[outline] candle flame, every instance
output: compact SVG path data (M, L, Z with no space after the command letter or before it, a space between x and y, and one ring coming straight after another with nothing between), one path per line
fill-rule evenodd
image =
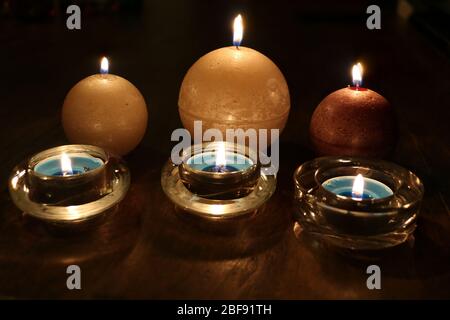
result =
M62 153L61 158L61 170L63 174L63 176L73 174L71 159L69 157L66 153Z
M225 146L222 142L221 145L220 143L216 152L216 166L226 166L226 159L225 150Z
M353 66L352 71L353 82L354 86L359 87L361 86L362 80L363 69L361 63L358 63Z
M243 24L242 17L240 14L234 19L233 30L234 28L233 41L233 45L237 47L239 47L242 41L243 37Z
M105 57L103 57L101 61L100 73L103 74L108 74L109 70L109 62L107 58Z
M352 198L356 200L361 200L363 196L364 190L364 179L362 175L360 174L358 174L355 179L354 182L352 190Z

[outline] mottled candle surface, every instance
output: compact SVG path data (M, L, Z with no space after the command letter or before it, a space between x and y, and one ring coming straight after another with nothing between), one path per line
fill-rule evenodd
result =
M335 91L323 99L313 114L310 127L310 135L315 150L318 155L360 156L367 157L387 157L392 151L396 142L396 123L394 111L388 101L381 95L369 89L349 87Z
M98 74L83 79L70 90L65 99L62 111L62 119L64 130L70 142L77 144L88 144L101 147L115 154L122 155L127 154L137 146L146 132L148 115L145 100L137 88L126 79L112 74Z
M181 86L179 98L179 108L180 116L184 126L193 134L194 130L194 120L203 120L203 131L213 127L221 130L225 139L225 130L230 128L255 129L283 129L288 117L290 106L290 100L288 87L284 77L280 70L269 58L255 50L249 48L232 46L215 50L201 57L188 71Z

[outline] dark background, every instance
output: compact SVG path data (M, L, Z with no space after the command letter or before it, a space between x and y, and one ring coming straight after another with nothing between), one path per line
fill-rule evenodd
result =
M450 101L449 1L261 1L0 1L0 297L9 298L287 298L291 299L416 298L450 298L449 130L448 126ZM281 140L281 165L277 192L260 215L225 226L197 221L178 215L160 188L160 169L170 154L172 130L181 127L177 109L178 89L188 68L202 55L216 48L231 45L233 19L239 12L244 16L245 27L243 44L264 53L278 65L287 79L291 95L291 114ZM327 94L350 83L350 68L356 60L365 66L364 85L386 96L396 109L400 122L400 141L393 160L415 172L425 182L426 194L415 238L403 246L361 259L340 254L313 241L306 236L294 234L292 174L297 166L313 157L308 140L308 124L314 108ZM36 152L67 143L60 122L60 110L66 93L79 80L98 71L101 55L110 57L111 72L127 78L138 87L146 99L149 110L148 131L141 145L126 158L132 172L132 184L127 198L103 226L80 233L57 232L22 215L8 197L7 179L14 165ZM370 292L366 287L366 267L374 262L381 266L383 290ZM77 263L82 269L82 291L67 291L65 267ZM82 9L82 30L67 31L65 7L78 3ZM369 4L378 4L382 11L382 30L367 30L365 10Z

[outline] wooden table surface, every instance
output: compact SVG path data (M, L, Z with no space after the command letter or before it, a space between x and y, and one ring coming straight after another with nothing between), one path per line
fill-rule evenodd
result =
M395 15L395 6L382 7L382 30L369 31L365 26L366 6L354 0L344 6L328 1L302 5L276 1L264 2L145 1L142 16L93 16L82 20L82 31L67 31L64 19L34 22L5 19L0 24L0 298L272 298L277 299L450 298L450 189L449 146L450 68L448 56L434 47L430 39L413 25ZM231 20L238 12L242 12L247 22L243 45L255 48L269 56L282 70L290 86L292 108L288 123L281 140L281 165L276 193L259 215L225 226L193 220L177 213L160 187L160 171L174 144L170 139L171 132L181 126L177 108L178 91L185 72L196 59L213 49L231 44ZM425 182L426 194L414 239L399 247L362 259L341 255L301 234L294 234L292 175L296 167L313 157L308 141L308 124L315 106L329 93L350 83L350 66L357 60L365 65L365 84L389 99L399 114L401 135L394 161L416 173ZM106 223L92 230L72 233L58 232L27 218L12 203L7 190L7 179L14 165L38 151L66 143L60 121L60 111L65 94L80 79L97 72L99 57L104 54L111 58L111 72L124 76L139 88L148 102L149 114L148 131L141 145L126 158L132 173L132 183L127 197ZM82 291L66 289L66 266L78 264L82 271ZM371 264L380 265L382 273L382 290L368 290L366 268Z

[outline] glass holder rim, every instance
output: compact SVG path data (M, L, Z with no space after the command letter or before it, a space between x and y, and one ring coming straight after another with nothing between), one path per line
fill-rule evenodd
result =
M66 206L62 205L43 203L34 201L30 198L28 190L29 185L28 178L33 175L41 179L46 175L37 176L32 167L30 167L30 163L40 152L15 166L8 181L9 192L15 205L23 212L39 220L54 223L76 223L92 219L111 208L123 200L127 193L130 185L130 174L129 170L125 164L120 158L113 156L99 147L88 145L64 145L58 147L52 148L42 151L42 153L50 151L72 150L97 153L98 152L105 154L105 162L103 166L83 174L70 177L57 177L60 178L79 179L83 177L88 178L97 172L94 171L110 166L111 191L92 201L80 204ZM59 181L59 179L51 179L56 177L49 177L49 180ZM113 158L118 161L110 161Z
M406 241L415 230L416 222L424 192L422 181L412 172L394 163L383 160L340 156L330 156L317 158L306 162L297 168L293 176L295 187L295 210L294 219L303 229L307 233L334 246L355 250L376 250L396 246ZM365 168L370 178L390 179L393 195L373 201L348 201L344 198L339 198L333 193L322 187L322 180L339 176L343 173L347 174L353 169L352 175L358 173L359 168ZM317 170L329 170L328 174L324 174L318 179Z
M275 191L276 187L276 176L272 175L267 175L263 167L261 167L261 173L254 189L251 193L243 197L234 199L220 200L204 198L199 196L187 189L181 180L179 172L179 165L174 164L170 158L163 167L161 174L161 185L164 192L169 199L177 206L187 212L204 218L216 220L221 219L227 219L240 217L253 212L264 204L268 200L269 200Z

